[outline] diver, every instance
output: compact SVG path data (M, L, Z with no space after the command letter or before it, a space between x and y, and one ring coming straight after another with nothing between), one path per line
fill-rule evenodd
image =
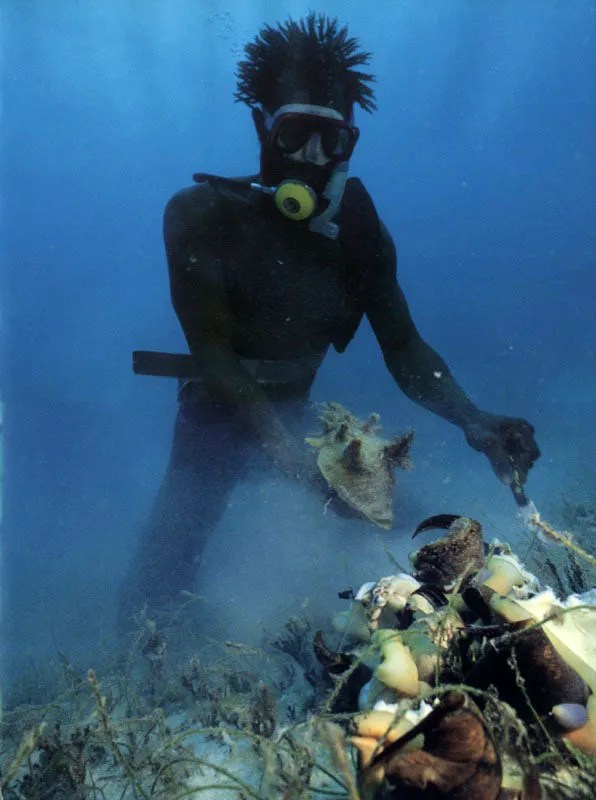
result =
M396 248L361 180L348 176L348 166L359 137L353 108L374 111L373 76L359 69L371 58L335 19L311 12L308 17L262 28L238 65L236 99L249 105L260 145L260 173L235 179L195 174L195 185L177 192L166 205L163 228L173 306L186 337L190 356L172 357L172 363L136 364L138 372L179 376L178 409L169 464L136 556L122 585L118 611L123 622L144 604L159 608L193 586L202 551L223 513L236 482L243 475L251 451L262 450L275 468L293 478L316 485L316 467L295 433L318 370L330 346L343 353L366 314L392 377L407 397L460 428L472 448L485 454L500 480L509 485L515 476L522 485L540 453L529 422L481 411L467 397L440 356L419 335L396 277Z

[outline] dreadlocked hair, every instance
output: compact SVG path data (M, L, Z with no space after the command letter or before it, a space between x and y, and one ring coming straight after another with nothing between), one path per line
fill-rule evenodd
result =
M357 38L349 38L347 27L340 28L336 18L331 19L324 15L311 12L307 17L297 22L291 19L274 27L265 24L253 41L245 46L246 59L239 62L237 72L237 90L234 95L237 102L243 102L252 107L262 106L270 110L275 108L281 91L290 79L299 82L300 87L308 88L316 96L337 95L338 89L347 108L351 108L355 103L368 112L376 109L374 92L368 84L376 79L373 75L355 70L355 67L369 63L372 54L360 50Z

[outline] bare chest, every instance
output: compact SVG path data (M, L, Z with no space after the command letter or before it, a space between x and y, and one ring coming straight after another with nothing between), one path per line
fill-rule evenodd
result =
M234 337L241 348L258 349L263 356L270 343L276 351L298 355L324 349L329 343L335 329L345 314L346 290L346 270L341 245L316 235L300 236L285 228L280 230L246 224L236 230L225 268L225 274L229 308L233 319Z

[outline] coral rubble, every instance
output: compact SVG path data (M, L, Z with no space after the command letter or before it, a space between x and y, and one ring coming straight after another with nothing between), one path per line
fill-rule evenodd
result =
M505 797L589 797L596 789L596 766L589 758L596 754L596 591L560 598L529 572L510 549L496 540L485 545L479 523L466 517L441 515L424 520L414 533L435 528L447 528L447 535L410 555L415 575L388 576L365 584L350 599L360 613L353 615L354 627L339 626L352 642L342 656L368 665L371 671L358 696L359 713L352 720L352 743L359 752L359 789L364 800L435 797L493 799ZM570 778L572 789L563 789L563 773ZM342 697L340 680L335 691L335 699ZM368 627L368 636L362 636L363 621ZM513 786L517 794L503 794ZM378 597L383 605L378 614Z

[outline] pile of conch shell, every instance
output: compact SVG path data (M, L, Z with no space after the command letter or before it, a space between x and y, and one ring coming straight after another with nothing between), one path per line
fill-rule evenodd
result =
M319 418L323 425L323 434L317 437L308 437L305 442L318 449L317 462L320 471L327 483L345 503L375 525L390 530L394 522L393 494L396 482L394 476L394 468L411 469L411 463L408 456L413 437L413 430L388 442L379 437L380 427L378 414L372 414L366 423L360 420L337 402L323 404Z
M548 794L538 773L527 730L542 747L573 754L576 748L587 756L596 756L596 588L561 600L527 570L508 546L496 541L484 544L480 523L464 516L438 515L422 522L413 535L435 528L446 530L446 535L411 554L412 574L391 575L339 595L351 600L351 608L335 617L334 624L344 643L336 654L326 647L320 632L315 641L315 654L336 685L336 711L358 710L351 723L351 743L359 753L359 789L362 800L438 797L486 800L505 798L596 797L596 759L593 763L594 784L583 794L578 790L580 778L566 769L572 788ZM494 728L487 723L498 699L498 715L505 730L504 716L517 723L517 752L510 752L494 739Z

